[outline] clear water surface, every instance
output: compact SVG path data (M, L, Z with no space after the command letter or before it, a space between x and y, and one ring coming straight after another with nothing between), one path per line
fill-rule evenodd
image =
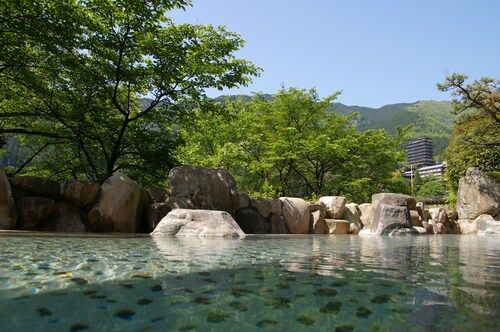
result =
M0 241L0 331L350 331L500 331L500 236L455 236L451 235L387 237L333 236L272 236L248 237L244 240L135 236L73 236L1 233Z

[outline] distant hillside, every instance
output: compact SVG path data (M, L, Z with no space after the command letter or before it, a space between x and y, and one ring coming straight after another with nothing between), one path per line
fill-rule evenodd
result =
M410 137L415 138L425 135L433 138L434 148L434 158L439 161L443 160L444 155L444 151L448 145L454 119L454 115L450 113L451 107L451 103L446 101L419 101L414 103L403 103L387 105L377 109L365 107L353 106L349 106L339 103L336 104L329 110L344 115L349 115L355 112L358 114L354 121L359 130L376 129L384 129L393 134L397 126L403 127L413 123L413 127Z
M384 129L390 133L396 133L396 126L405 127L412 124L411 136L410 140L424 135L432 138L433 142L433 146L434 158L438 161L444 160L444 153L447 146L448 146L455 116L450 111L452 106L450 102L446 101L437 101L427 100L410 103L402 103L386 105L377 109L367 107L353 106L348 106L341 103L334 104L328 111L346 115L354 113L359 114L354 118L354 123L359 130L376 129ZM231 99L242 98L246 100L251 100L251 96L245 95L235 95L231 96L222 96L216 98L216 100L223 103L227 97ZM264 94L265 100L272 100L274 95Z

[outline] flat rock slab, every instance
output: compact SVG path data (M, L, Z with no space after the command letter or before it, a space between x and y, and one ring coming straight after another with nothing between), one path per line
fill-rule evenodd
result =
M168 213L155 228L151 235L164 235L187 236L210 237L237 237L244 238L245 234L240 227L228 212L223 211L207 210L179 209L175 209Z

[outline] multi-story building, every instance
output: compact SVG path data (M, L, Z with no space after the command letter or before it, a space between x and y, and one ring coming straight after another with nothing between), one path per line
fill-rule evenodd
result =
M426 166L418 168L419 175L422 179L423 178L430 176L434 176L439 178L443 178L444 175L446 170L447 164L445 161L444 163L431 165L432 166ZM413 176L414 176L417 169L416 167L411 167L405 171L403 175L404 177L409 179ZM413 170L413 174L412 176L412 172Z
M435 164L435 161L433 159L433 146L432 139L426 136L423 136L418 139L409 143L406 147L407 157L407 164L412 165L417 167L430 166Z

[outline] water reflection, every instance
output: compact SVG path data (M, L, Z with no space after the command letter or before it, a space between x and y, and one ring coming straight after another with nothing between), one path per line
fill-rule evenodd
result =
M99 237L1 237L0 258L0 299L13 299L26 294L37 294L41 301L51 291L73 290L80 297L79 287L96 287L96 291L103 292L102 287L113 290L113 296L119 297L124 284L136 288L156 289L161 284L166 295L184 298L192 295L187 290L200 292L194 299L203 300L207 295L201 292L210 291L220 303L247 300L258 308L275 298L293 299L297 315L303 307L317 315L317 307L327 310L326 295L330 296L355 312L361 304L367 308L376 304L403 322L428 330L447 329L445 318L457 320L453 324L465 329L499 327L500 275L500 236L408 236L398 237L374 236L370 237L325 235L321 236L290 236L284 237L250 236L243 240L203 238L181 238L165 236L133 238ZM185 307L192 311L192 298ZM138 292L136 301L142 300L143 293ZM250 292L252 300L245 298L244 292ZM315 321L330 317L320 314ZM399 307L412 313L398 312ZM262 313L255 309L256 317ZM222 293L230 297L223 299Z

